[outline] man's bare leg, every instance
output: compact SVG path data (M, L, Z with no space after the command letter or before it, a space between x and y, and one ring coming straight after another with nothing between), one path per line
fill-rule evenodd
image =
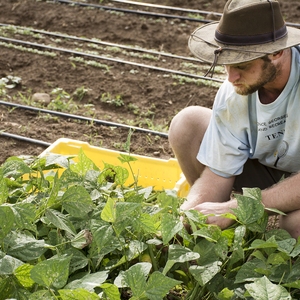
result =
M198 106L190 106L179 112L173 119L170 126L169 135L169 141L181 168L189 184L192 185L200 176L204 168L204 167L196 158L202 140L209 123L211 116L211 111L210 109Z
M291 234L291 236L297 239L300 235L300 222L299 224L300 216L300 210L296 210L294 211L289 213L288 212L286 216L280 216L279 221L279 227L287 231Z

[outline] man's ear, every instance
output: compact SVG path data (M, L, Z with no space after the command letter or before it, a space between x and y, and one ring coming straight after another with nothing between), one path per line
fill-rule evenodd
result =
M271 54L274 60L275 59L280 58L283 54L283 50L279 50L281 51L273 52L275 53Z

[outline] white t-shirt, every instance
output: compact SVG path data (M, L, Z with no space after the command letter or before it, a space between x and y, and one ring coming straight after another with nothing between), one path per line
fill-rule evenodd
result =
M239 95L235 93L234 88L230 82L225 81L219 90L216 96L213 108L213 114L198 153L197 158L200 162L207 166L215 173L224 177L228 177L242 173L243 167L248 158L253 159L257 159L264 165L281 170L289 172L296 172L300 170L300 52L296 49L292 47L292 60L290 77L284 89L278 98L273 102L269 104L262 104L259 100L258 92L245 96Z

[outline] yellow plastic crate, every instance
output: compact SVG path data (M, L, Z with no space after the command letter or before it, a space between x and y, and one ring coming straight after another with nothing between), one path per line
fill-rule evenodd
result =
M182 172L176 159L171 158L167 160L148 157L134 154L130 154L131 156L136 158L137 160L130 163L132 169L134 174L138 179L138 185L145 187L153 186L155 190L161 190L172 189L176 191L178 196L185 197L189 190L189 186ZM106 149L99 147L92 146L88 143L76 140L61 138L56 141L43 152L40 156L45 156L51 153L53 154L57 154L74 156L74 161L76 161L76 157L79 153L80 149L82 149L86 156L92 160L101 170L105 162L117 166L121 166L128 169L128 164L122 164L118 158L121 154L127 154L118 151ZM129 169L130 176L125 184L133 184L134 179Z

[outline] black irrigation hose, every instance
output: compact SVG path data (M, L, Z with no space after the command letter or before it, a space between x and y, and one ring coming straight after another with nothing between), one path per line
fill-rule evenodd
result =
M0 101L0 105L8 106L27 110L34 111L40 113L47 113L49 114L76 120L86 121L90 123L94 123L106 126L123 128L135 131L140 132L146 133L159 136L166 138L168 138L168 134L160 132L142 128L134 126L127 125L101 120L86 117L82 116L55 111L44 109L28 106L13 103L2 101Z
M91 7L105 10L122 12L125 13L130 13L144 15L155 17L172 18L190 21L205 23L208 23L212 21L208 20L204 20L177 15L173 15L158 13L149 12L137 10L126 9L100 5L87 3L70 1L68 0L52 0L55 2L64 4L68 4L86 7Z
M0 26L5 27L14 27L18 29L23 29L29 30L32 32L46 35L74 40L79 41L92 43L102 45L121 48L122 49L141 52L155 55L164 56L172 58L193 61L200 62L200 60L196 58L192 57L181 56L168 53L141 48L140 48L118 44L114 43L106 42L99 40L84 38L80 37L72 36L65 34L60 33L50 32L43 30L39 30L27 27L18 26L7 24L0 23Z
M110 0L110 1L127 4L131 4L133 5L150 7L162 9L172 10L182 12L194 13L199 14L203 14L207 15L212 14L218 16L222 16L222 14L221 13L206 11L193 9L185 8L170 6L160 5L158 4L144 3L132 1L120 0Z
M111 7L94 4L90 4L81 2L76 2L68 0L51 0L54 2L65 4L81 6L88 7L92 7L101 9L105 10L116 11L127 13L146 15L154 17L158 17L171 18L179 19L203 23L209 23L212 21L210 20L206 20L195 18L186 17L178 15L173 15L157 13L141 11L139 10L133 10L118 8ZM209 14L213 14L219 16L223 15L222 14L214 12L186 10L183 8L175 8L175 10L182 11L188 11L196 13ZM300 24L296 23L294 23L286 22L286 25L300 28ZM163 6L160 8L171 8L169 7L163 7ZM152 5L147 5L150 6L154 6Z
M123 60L96 55L77 51L61 48L34 43L21 40L14 39L2 37L0 37L0 40L5 40L3 41L10 42L20 44L51 50L68 53L71 54L75 55L82 56L104 60L111 61L119 63L126 64L149 69L178 75L183 76L190 77L198 79L213 81L221 83L223 82L223 80L214 78L197 75L175 70L152 66Z
M4 132L0 132L0 137L2 136L4 137L11 138L27 142L37 144L43 146L49 147L52 144L50 143L39 140L26 137L14 134Z

